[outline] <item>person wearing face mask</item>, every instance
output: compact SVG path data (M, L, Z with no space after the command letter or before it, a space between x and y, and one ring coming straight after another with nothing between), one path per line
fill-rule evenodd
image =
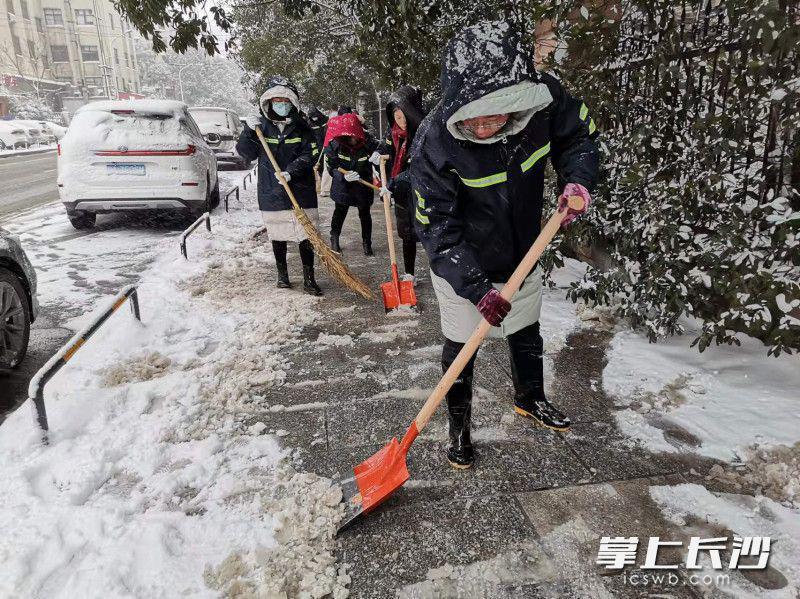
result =
M492 335L506 337L510 350L515 412L551 429L566 432L571 421L545 397L543 374L543 343L539 325L542 279L539 266L530 274L510 304L497 291L517 267L540 232L544 200L544 168L549 159L556 173L560 207L566 205L566 197L578 194L589 206L590 192L597 179L599 162L595 127L586 105L572 97L554 77L535 71L533 59L518 32L504 22L484 23L465 28L448 43L442 60L441 101L419 128L412 151L411 176L415 201L415 227L430 261L432 282L437 298L445 341L442 354L442 367L446 371L482 318L493 324ZM473 465L474 454L470 433L473 371L476 363L473 357L447 394L450 445L446 456L452 467L467 468ZM572 213L564 220L565 225L578 215Z
M297 90L290 81L282 77L272 77L267 84L267 89L260 98L261 120L259 125L268 145L300 205L313 223L318 221L318 211L316 185L313 169L320 151L313 131L301 117ZM275 257L278 274L277 288L291 288L292 284L289 278L287 258L288 242L298 242L304 277L304 292L318 296L323 294L314 278L314 252L303 227L296 219L291 202L254 130L245 125L237 144L237 150L240 155L250 160L258 159L258 202Z
M357 181L361 179L372 181L372 169L369 158L379 146L378 141L365 132L358 116L350 112L331 118L328 123L327 144L324 150L327 168L332 178L332 182L330 195L336 204L331 223L331 249L341 252L340 237L345 220L350 207L357 207L361 226L363 250L366 256L373 256L372 241L372 221L370 210L374 196L373 191ZM344 168L348 174L340 173L338 168Z
M395 218L397 233L402 242L403 261L407 280L414 280L417 246L418 240L413 225L414 213L409 168L411 157L410 150L417 130L424 117L421 91L409 85L404 85L391 95L386 106L386 114L389 127L386 138L376 152L370 156L370 161L379 167L381 154L387 154L391 157L386 169L389 179L387 186L394 200L395 208Z

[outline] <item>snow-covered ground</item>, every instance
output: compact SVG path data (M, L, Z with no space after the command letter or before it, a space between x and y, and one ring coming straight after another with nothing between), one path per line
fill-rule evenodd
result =
M665 437L663 430L650 424L654 418L665 418L689 432L700 444L693 450L702 455L726 461L740 460L745 450L752 446L792 445L800 440L800 356L784 354L777 358L766 356L766 347L754 339L741 337L742 347L712 346L702 353L687 347L697 328L686 322L687 334L653 344L632 330L621 330L614 338L608 353L609 362L604 371L604 388L624 409L617 413L618 422L623 432L658 451L674 451L678 448Z
M11 415L0 429L0 597L214 597L221 591L283 592L293 597L302 590L342 597L348 578L335 567L330 544L339 516L340 491L312 475L294 473L283 460L285 452L274 437L261 434L264 427L243 425L243 418L263 407L250 394L251 386L283 380L281 349L294 344L300 327L316 319L315 299L301 294L280 294L269 285L266 270L272 258L263 243L249 240L260 224L257 211L239 210L214 215L214 234L199 231L189 239L191 261L181 258L175 236L127 231L97 236L105 244L85 286L103 286L98 278L107 277L101 259L133 258L130 271L137 276L143 323L136 322L127 310L119 310L48 385L46 395L51 430L49 445L42 445L28 405ZM43 268L41 283L42 300L78 302L75 280L54 264L79 252L97 239L78 238L56 243L63 255L40 256L39 268L47 257L52 269ZM15 223L22 236L51 239L65 233L49 209ZM251 188L242 196L247 206L255 206ZM89 316L85 314L69 323L76 328Z

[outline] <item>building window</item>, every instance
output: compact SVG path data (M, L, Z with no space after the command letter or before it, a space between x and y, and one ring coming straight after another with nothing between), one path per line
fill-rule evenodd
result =
M28 9L27 0L20 0L21 11L23 19L30 19L30 17Z
M45 69L49 69L50 67L50 62L48 56L46 52L41 53L41 58L42 64Z
M13 0L6 0L7 12L12 15L16 14L15 11Z
M44 8L43 11L46 25L51 26L64 26L62 11L58 8Z
M11 35L13 47L16 55L22 56L22 50L20 41L19 37L12 32Z
M75 9L75 13L76 21L78 25L94 25L95 23L93 12L91 9Z
M38 55L35 44L33 41L27 40L28 51L31 59L35 61L38 59Z
M109 18L110 28L113 30L115 30L115 26L114 17L113 13L109 13Z
M99 58L98 47L94 45L81 45L81 56L84 62L99 62Z
M86 77L85 82L87 86L102 87L102 78L100 77Z
M114 53L114 58L115 64L119 65L120 64L118 50L119 49L115 48L113 49Z
M131 67L130 58L127 47L126 45L124 48L124 53L126 65L127 65L129 69Z
M44 33L44 27L42 18L36 17L35 20L37 32Z
M52 45L51 50L52 58L53 62L69 62L69 58L68 49L66 45Z

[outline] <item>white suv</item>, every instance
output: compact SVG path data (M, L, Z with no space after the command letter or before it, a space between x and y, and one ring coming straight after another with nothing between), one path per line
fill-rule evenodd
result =
M97 213L137 210L187 210L193 215L198 215L219 205L219 186L216 157L183 103L164 100L95 101L82 107L76 113L65 135L58 145L58 187L61 200L74 227L80 229L93 227Z
M238 114L228 109L215 107L190 107L189 112L197 123L206 141L212 149L220 162L232 162L242 169L249 168L250 161L242 157L236 152L235 147L243 127Z

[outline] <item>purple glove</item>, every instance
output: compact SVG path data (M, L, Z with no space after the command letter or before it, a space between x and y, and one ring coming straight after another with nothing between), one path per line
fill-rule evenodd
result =
M567 216L562 220L561 227L564 228L576 219L578 215L583 214L589 207L591 203L591 197L588 191L583 185L575 183L568 183L565 187L563 192L559 199L558 210L560 213L566 207L568 211ZM570 196L580 196L584 201L583 209L579 210L575 210L571 208L567 208L567 201Z
M491 325L496 327L500 325L503 320L511 310L511 303L504 299L496 289L492 288L477 304L477 308L485 320L487 320Z

